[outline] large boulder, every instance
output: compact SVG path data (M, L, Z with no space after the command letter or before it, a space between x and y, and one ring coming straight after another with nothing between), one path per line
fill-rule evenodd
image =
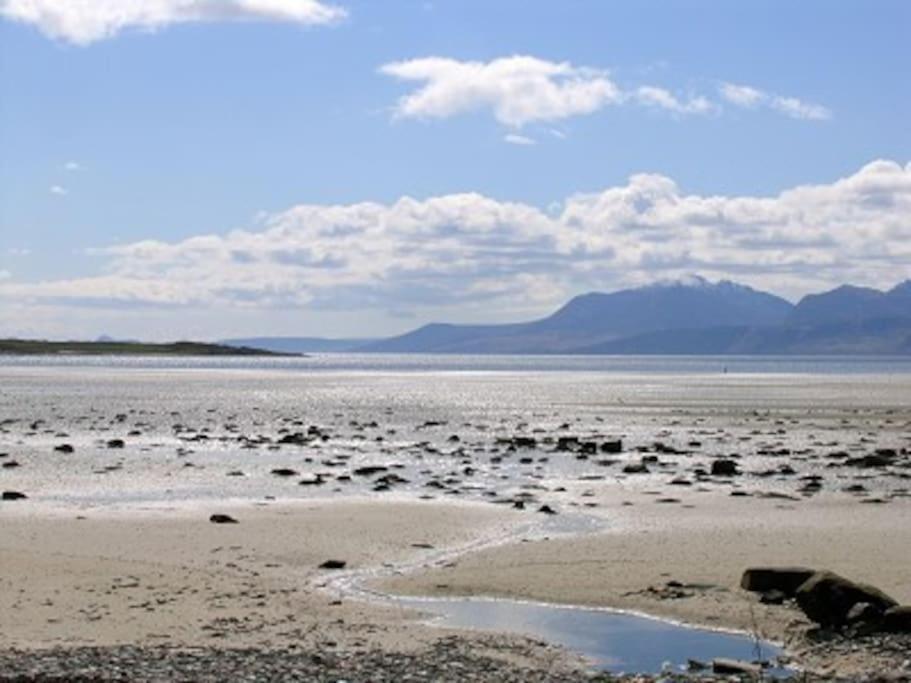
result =
M867 603L882 613L898 605L896 601L875 587L853 582L831 572L823 571L816 573L796 589L795 596L798 605L808 618L824 627L840 627L846 625L851 608L858 603Z
M741 587L747 591L765 593L772 591L779 591L788 597L793 597L798 587L813 576L816 572L812 569L804 567L758 567L745 570L741 579Z

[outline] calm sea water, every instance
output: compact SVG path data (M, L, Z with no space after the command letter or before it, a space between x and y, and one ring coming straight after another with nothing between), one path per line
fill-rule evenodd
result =
M85 367L159 369L233 369L305 372L561 372L663 374L911 374L911 356L887 357L857 356L612 356L401 354L332 354L326 353L297 357L167 357L143 356L130 357L65 355L55 356L0 356L0 367Z

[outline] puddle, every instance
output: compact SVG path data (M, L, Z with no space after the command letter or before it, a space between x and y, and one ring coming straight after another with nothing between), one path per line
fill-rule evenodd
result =
M779 647L763 642L757 643L748 636L689 627L657 619L614 611L550 605L494 599L455 599L395 598L396 604L435 615L434 623L443 626L516 633L542 639L582 654L592 661L596 668L613 673L658 673L669 665L678 671L685 669L688 659L708 662L719 657L750 661L760 659L773 662L783 653ZM792 672L782 669L771 669L765 673L769 676L784 676Z

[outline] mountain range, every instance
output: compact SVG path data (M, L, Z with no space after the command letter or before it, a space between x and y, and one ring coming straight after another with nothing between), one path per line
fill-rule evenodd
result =
M522 323L483 325L430 324L399 336L378 340L334 340L275 338L228 340L224 343L288 352L325 351L394 352L399 353L610 354L911 354L911 279L887 291L844 285L828 292L806 296L795 305L782 298L728 281L713 283L696 276L685 281L662 283L610 293L589 293L575 297L547 318Z

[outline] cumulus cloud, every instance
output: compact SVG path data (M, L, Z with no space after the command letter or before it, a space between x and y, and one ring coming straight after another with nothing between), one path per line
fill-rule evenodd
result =
M755 109L763 107L773 110L795 119L814 120L825 120L830 119L832 115L829 109L821 105L806 102L794 97L787 97L768 92L749 86L730 83L723 83L719 88L720 96L729 103L742 108Z
M773 196L688 195L673 179L657 174L635 174L624 184L593 193L572 195L550 210L470 193L419 199L404 197L390 204L300 205L269 217L255 229L199 236L177 242L151 240L101 249L96 254L106 262L103 272L95 277L30 283L7 279L0 286L0 297L23 305L32 302L114 308L143 306L163 309L193 307L203 310L389 311L420 312L440 319L471 308L493 315L515 315L517 311L543 313L572 294L588 290L607 290L696 272L711 278L729 278L793 297L847 282L887 287L906 275L911 256L911 165L878 160L833 183L797 186Z
M574 66L566 62L552 62L534 57L517 55L485 62L465 61L436 57L421 58L387 64L380 68L380 72L401 80L421 83L417 90L401 98L395 108L396 116L418 118L441 118L489 108L497 120L509 126L520 127L532 121L551 121L592 112L610 103L620 101L622 94L604 71Z
M49 37L78 45L85 45L114 36L128 29L154 30L178 23L209 21L250 20L285 22L307 25L329 24L346 17L346 10L319 0L0 0L0 14L7 19L35 26Z
M64 186L54 184L49 189L50 193L56 196L65 196L70 193L68 191Z

